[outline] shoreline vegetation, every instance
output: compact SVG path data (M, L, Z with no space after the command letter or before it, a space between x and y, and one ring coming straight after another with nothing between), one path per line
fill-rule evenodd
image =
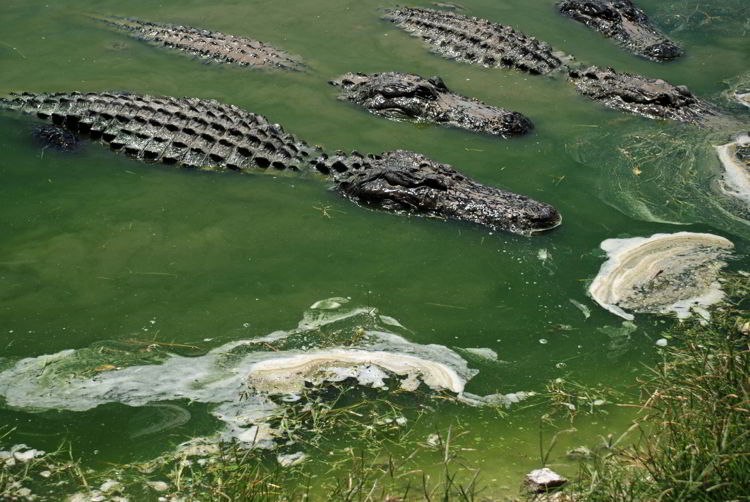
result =
M354 502L457 501L505 502L509 499L492 493L482 481L482 473L461 458L470 434L459 422L424 438L415 438L410 425L434 410L436 398L449 407L454 396L392 391L385 397L377 391L356 386L334 385L307 389L298 403L275 418L273 426L284 434L278 450L242 450L230 445L190 441L175 452L145 463L116 466L103 472L84 467L67 445L48 455L23 446L0 454L0 501L48 500L78 502L109 501L254 501L261 502L323 500ZM596 413L606 402L635 410L631 426L617 435L609 435L597 449L577 448L567 454L581 459L578 471L562 489L545 493L522 493L519 500L542 502L750 501L750 278L746 275L723 275L726 300L713 308L708 322L698 316L679 322L662 334L668 343L660 349L661 361L641 372L636 382L640 395L634 404L618 392L599 386L593 389L572 382L556 380L526 405L542 410L539 441L541 468L546 467L551 454L558 455L557 438L582 415ZM8 429L0 429L0 449L7 449ZM551 427L558 431L550 437L542 433ZM508 413L498 406L498 417ZM331 452L331 437L337 450Z
M637 379L641 394L637 407L638 413L623 442L631 444L604 452L581 465L579 478L569 491L571 500L586 502L686 501L707 502L750 500L750 281L745 274L727 277L724 284L728 298L711 312L711 319L703 322L696 316L669 329L665 335L671 345L663 349L663 359Z

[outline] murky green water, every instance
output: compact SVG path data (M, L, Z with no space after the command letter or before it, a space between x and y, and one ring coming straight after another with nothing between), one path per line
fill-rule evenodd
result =
M603 261L597 246L605 238L687 230L715 232L734 241L740 258L747 252L750 225L730 213L714 187L719 165L709 145L739 131L700 132L686 126L654 122L605 109L580 97L562 80L456 63L430 54L420 42L379 19L378 8L394 5L387 2L196 1L52 2L5 0L0 7L0 91L126 90L145 93L213 98L265 115L311 143L372 153L404 147L450 164L478 179L556 205L564 216L563 227L535 238L490 233L478 227L368 211L339 198L317 180L286 177L199 174L140 164L91 143L72 156L40 151L28 138L34 120L5 114L0 119L0 364L68 349L82 349L100 341L149 340L198 346L197 354L223 344L295 327L303 312L315 301L332 296L351 297L351 304L375 307L410 328L409 341L459 347L487 347L496 351L503 363L469 362L481 372L466 387L473 393L540 391L548 380L560 377L608 385L629 384L642 364L656 358L655 338L665 322L649 315L636 317L637 331L622 340L609 337L600 330L622 322L587 299L584 289ZM514 26L586 61L682 83L746 120L749 114L721 98L729 80L750 71L750 29L746 4L729 0L697 10L696 2L643 0L639 3L687 49L687 56L667 66L640 60L554 12L551 0L466 1L467 13ZM325 82L345 72L393 70L441 76L452 89L528 115L537 129L524 139L499 140L454 130L387 121L335 100L336 91ZM64 438L93 466L149 458L194 435L207 433L218 427L204 405L181 403L192 415L188 422L157 434L130 435L148 427L149 414L141 409L111 403L87 412L18 410L0 406L0 422L16 428L10 439L50 450ZM86 13L122 15L203 27L263 40L302 56L311 65L309 72L293 74L208 65L128 39L85 18ZM477 450L464 455L482 469L491 493L514 491L521 474L539 465L538 410L511 410L507 419L467 406L421 419L416 433L424 435L457 419L476 431ZM615 409L580 425L563 445L591 444L628 420ZM619 148L638 143L634 138L669 138L689 155L644 155L636 166L627 165ZM588 320L569 300L585 303L592 312Z

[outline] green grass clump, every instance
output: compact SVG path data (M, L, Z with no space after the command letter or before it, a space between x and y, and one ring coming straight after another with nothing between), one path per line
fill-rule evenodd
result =
M576 500L588 502L611 501L629 502L660 501L688 502L750 501L750 281L742 277L726 282L730 300L714 311L709 323L694 319L677 325L668 334L673 346L663 350L663 360L639 380L642 392L641 413L630 430L639 436L634 444L600 456L582 467L582 475L576 487Z

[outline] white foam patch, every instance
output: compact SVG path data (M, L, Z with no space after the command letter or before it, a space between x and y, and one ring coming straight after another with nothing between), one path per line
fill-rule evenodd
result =
M716 147L719 158L724 169L724 174L721 186L722 190L729 195L737 198L750 205L750 167L737 158L737 148L743 146L750 147L750 135L744 134L737 137L735 141L727 144Z
M474 356L479 357L477 358L498 362L498 354L494 350L487 348L463 348L461 350Z
M387 377L399 376L402 389L414 390L422 383L435 390L448 390L460 395L466 382L476 374L457 353L441 345L423 345L410 342L398 335L379 329L362 329L362 325L377 328L378 313L375 308L359 308L344 312L331 310L335 299L306 313L296 330L274 332L262 338L229 342L197 358L170 354L156 364L136 364L110 371L96 373L95 369L108 362L111 352L88 349L71 350L19 360L0 373L0 393L7 406L33 411L50 409L85 411L106 403L119 403L131 406L184 399L213 405L212 414L225 424L220 438L260 446L270 446L275 433L264 422L279 410L279 406L268 394L287 394L282 401L294 401L306 382L317 384L354 378L362 385L384 388ZM347 346L320 347L322 339L314 337L326 330L336 333L353 331L361 342ZM298 346L280 351L267 350L268 343L291 344Z
M378 388L386 387L385 381L390 374L406 377L400 384L406 390L415 390L419 379L434 390L448 390L458 394L463 391L465 381L451 366L413 356L390 352L343 349L329 350L268 359L254 364L249 370L249 380L255 388L263 391L277 393L288 393L302 391L306 382L318 385L325 382L337 382L352 378L356 379L360 384Z
M693 310L707 307L720 301L724 296L717 281L718 273L725 264L723 260L734 246L731 241L719 236L702 233L680 232L672 234L655 234L648 238L640 237L625 239L606 239L600 246L608 255L608 259L603 265L588 290L592 298L604 308L621 317L631 320L635 317L626 310L642 313L662 313L675 312L681 319L690 316Z

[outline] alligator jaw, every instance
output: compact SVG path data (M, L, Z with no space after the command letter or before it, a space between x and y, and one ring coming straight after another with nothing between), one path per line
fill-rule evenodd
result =
M481 184L466 177L448 165L438 163L420 154L402 150L396 150L373 157L367 167L332 173L338 192L357 203L366 206L390 211L463 221L482 225L491 229L529 235L552 229L560 225L562 220L557 210L550 205L536 201L531 198Z
M339 99L347 100L358 104L375 114L390 118L406 118L460 128L470 131L484 133L504 138L526 134L533 129L533 124L528 118L519 113L485 104L476 99L465 97L451 91L439 77L424 78L419 75L393 72L371 74L355 73L347 73L329 82L342 90Z

